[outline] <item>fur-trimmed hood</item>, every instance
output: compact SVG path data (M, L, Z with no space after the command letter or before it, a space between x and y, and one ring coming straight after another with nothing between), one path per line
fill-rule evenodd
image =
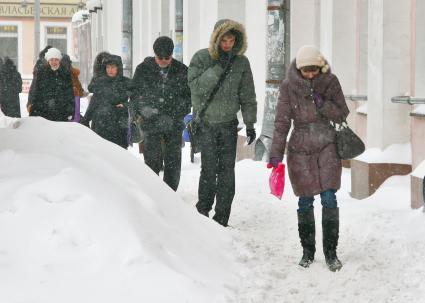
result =
M123 77L123 66L122 59L120 56L111 54L106 56L105 57L102 63L102 69L103 75L106 75L106 66L109 65L113 65L117 66L118 70L118 73L116 77L121 78Z
M247 46L247 37L245 29L243 25L235 21L228 19L222 19L217 22L214 27L214 30L211 36L210 40L210 44L208 50L211 57L216 61L219 57L219 45L223 35L232 30L237 32L236 40L235 45L233 49L237 55L242 55L246 52Z

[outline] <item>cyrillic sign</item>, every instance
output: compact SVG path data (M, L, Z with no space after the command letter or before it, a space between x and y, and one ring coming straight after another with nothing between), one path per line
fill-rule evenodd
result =
M78 11L78 5L71 5L49 4L41 4L40 11L40 16L46 18L71 18L74 13ZM34 8L33 4L28 4L28 6L24 7L20 4L0 4L0 17L34 17Z

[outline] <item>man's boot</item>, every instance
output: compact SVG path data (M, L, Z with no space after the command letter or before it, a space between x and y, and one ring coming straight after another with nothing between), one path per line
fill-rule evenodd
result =
M311 209L305 212L298 212L298 228L300 240L301 244L303 248L303 254L302 258L299 263L300 266L307 268L314 261L315 247L315 226L314 211L315 210Z
M330 270L334 272L338 271L342 268L342 264L338 258L336 253L336 249L338 244L339 232L339 208L322 208L322 218L323 240L323 249L327 265Z

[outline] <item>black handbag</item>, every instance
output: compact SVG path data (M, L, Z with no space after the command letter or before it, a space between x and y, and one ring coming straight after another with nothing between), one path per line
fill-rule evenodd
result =
M128 134L127 138L130 145L134 143L137 144L143 142L144 138L144 133L141 126L142 121L142 117L139 115L135 114L135 112L132 107L128 107Z
M346 121L344 121L337 127L335 123L333 126L336 130L337 150L338 154L340 158L344 160L348 160L356 157L361 154L365 151L365 145L359 136L356 135L353 131L348 125Z
M141 130L140 122L139 124L137 120L133 120L130 122L130 126L129 130L131 135L130 136L130 141L131 143L135 143L137 144L143 142L144 138L144 134L142 128Z

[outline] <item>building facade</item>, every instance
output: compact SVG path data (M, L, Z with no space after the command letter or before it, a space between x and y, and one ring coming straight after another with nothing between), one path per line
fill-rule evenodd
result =
M35 34L34 1L18 0L0 0L0 57L8 56L13 59L19 71L24 79L24 91L28 86L31 78L34 61L38 54L35 50ZM40 22L39 26L40 32L40 39L39 44L41 49L47 45L51 45L58 48L63 52L73 55L71 18L77 11L83 7L85 1L77 0L42 0L40 6Z

